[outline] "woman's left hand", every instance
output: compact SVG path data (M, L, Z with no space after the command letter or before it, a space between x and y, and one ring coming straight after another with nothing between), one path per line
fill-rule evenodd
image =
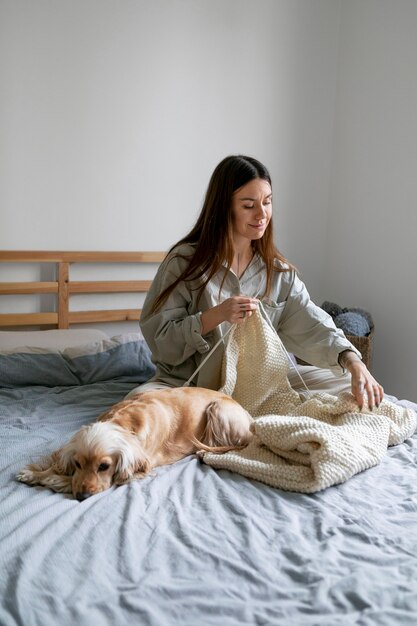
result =
M352 393L358 405L360 410L362 410L364 406L364 396L366 392L367 403L371 411L376 405L377 409L383 398L384 394L383 388L375 379L361 360L353 353L352 354L357 358L347 359L345 365L351 375L352 381L351 383Z

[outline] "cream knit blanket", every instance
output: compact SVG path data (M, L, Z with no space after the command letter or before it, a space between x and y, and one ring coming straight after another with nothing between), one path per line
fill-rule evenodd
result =
M250 444L243 450L223 454L201 453L204 462L216 468L231 470L281 489L306 493L314 492L345 481L353 475L379 463L388 447L402 442L416 431L417 417L415 412L384 400L377 409L360 413L351 393L343 393L338 397L323 393L297 393L288 382L289 363L280 339L261 312L257 311L244 324L233 327L224 355L221 390L237 400L254 418L252 429L255 436Z

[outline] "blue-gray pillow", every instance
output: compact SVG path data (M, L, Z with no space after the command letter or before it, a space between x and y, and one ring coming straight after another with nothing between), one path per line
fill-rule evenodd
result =
M43 349L20 348L16 350L1 351L0 356L0 387L4 387L11 388L20 386L41 385L49 387L79 385L79 380L64 357L60 352Z
M72 371L81 384L85 384L113 379L122 377L138 383L146 382L155 372L155 367L151 359L151 353L142 336L138 333L132 333L117 336L82 346L70 348L63 351L63 355Z
M47 347L27 346L0 350L0 387L12 388L22 386L38 385L50 387L79 385L118 378L122 378L139 384L148 380L155 373L155 367L152 362L149 348L140 333L131 333L110 338L97 339L63 349L56 349L52 346Z

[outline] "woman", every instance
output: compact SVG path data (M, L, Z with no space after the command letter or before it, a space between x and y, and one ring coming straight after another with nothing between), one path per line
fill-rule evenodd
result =
M171 249L156 275L144 304L140 325L156 365L156 375L149 383L134 390L131 394L145 389L169 386L181 386L190 378L212 347L220 340L220 344L196 375L192 384L217 390L221 386L220 373L225 344L221 341L231 324L243 324L258 306L259 299L288 351L317 367L331 369L340 374L346 369L350 372L349 383L359 407L363 407L365 390L370 409L382 401L383 391L361 360L360 354L335 326L330 316L312 302L304 285L299 279L294 268L275 247L273 239L271 178L266 168L257 160L246 156L228 156L216 167L210 181L202 210L193 229Z

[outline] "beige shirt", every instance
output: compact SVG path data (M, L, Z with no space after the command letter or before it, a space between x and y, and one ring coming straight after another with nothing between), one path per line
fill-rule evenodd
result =
M156 368L156 373L152 380L175 386L182 386L192 375L209 351L226 333L231 324L225 322L203 337L201 333L201 313L233 296L242 295L261 299L264 309L288 352L318 367L332 369L335 374L341 374L343 370L338 363L339 354L348 349L360 354L346 338L342 330L336 328L331 317L311 301L308 291L294 270L273 273L270 297L264 297L266 285L266 271L263 259L256 254L240 279L230 270L224 269L216 274L206 287L198 302L198 284L182 281L173 291L161 309L153 314L152 305L157 296L180 275L187 265L187 260L175 257L176 252L186 255L193 254L194 247L189 244L183 244L167 257L159 268L145 301L140 322L141 329L151 351ZM193 380L192 384L216 390L221 386L221 366L226 338L216 349ZM220 287L225 271L226 276L220 293Z

